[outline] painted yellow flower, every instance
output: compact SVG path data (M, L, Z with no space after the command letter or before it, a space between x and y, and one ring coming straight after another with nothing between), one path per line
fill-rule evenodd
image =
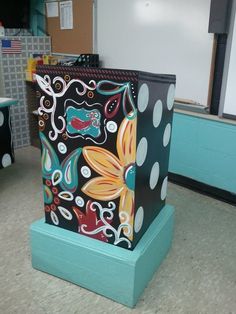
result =
M82 191L87 195L95 199L105 201L110 201L120 197L119 210L119 215L121 224L125 221L125 216L128 216L128 222L131 227L130 234L125 226L123 230L124 234L131 240L133 239L134 206L135 169L136 134L136 127L137 119L135 118L131 120L125 117L119 128L118 132L116 145L117 149L118 157L109 151L103 148L94 146L85 146L83 149L83 153L84 157L93 170L102 176L94 178L89 181L82 187Z

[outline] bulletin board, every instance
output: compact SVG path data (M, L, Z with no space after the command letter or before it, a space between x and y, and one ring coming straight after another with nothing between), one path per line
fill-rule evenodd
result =
M73 0L73 29L60 29L60 11L59 0L58 3L59 15L56 17L47 17L47 32L50 37L51 35L52 45L52 52L55 53L80 54L81 53L93 53L93 0Z

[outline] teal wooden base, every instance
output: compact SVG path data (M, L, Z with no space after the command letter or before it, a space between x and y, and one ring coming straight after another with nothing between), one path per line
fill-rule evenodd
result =
M32 259L32 266L36 269L43 271L71 282L105 296L118 302L130 307L134 307L143 291L166 255L171 245L173 232L174 218L174 209L171 205L166 205L150 226L133 251L131 251L108 244L44 223L44 219L36 221L31 225L30 232L30 236Z

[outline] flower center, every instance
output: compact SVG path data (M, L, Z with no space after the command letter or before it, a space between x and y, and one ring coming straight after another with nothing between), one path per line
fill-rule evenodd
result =
M136 169L134 164L132 164L128 166L125 170L124 176L125 180L125 182L127 186L129 189L134 191L135 185L135 171Z

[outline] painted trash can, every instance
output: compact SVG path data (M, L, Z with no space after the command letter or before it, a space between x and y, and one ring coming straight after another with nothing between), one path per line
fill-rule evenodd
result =
M110 244L133 250L145 232L164 206L167 192L168 167L175 86L175 76L154 74L138 71L109 69L54 66L38 66L37 71L37 96L39 119L39 134L41 141L41 148L45 219L46 223L55 225Z

